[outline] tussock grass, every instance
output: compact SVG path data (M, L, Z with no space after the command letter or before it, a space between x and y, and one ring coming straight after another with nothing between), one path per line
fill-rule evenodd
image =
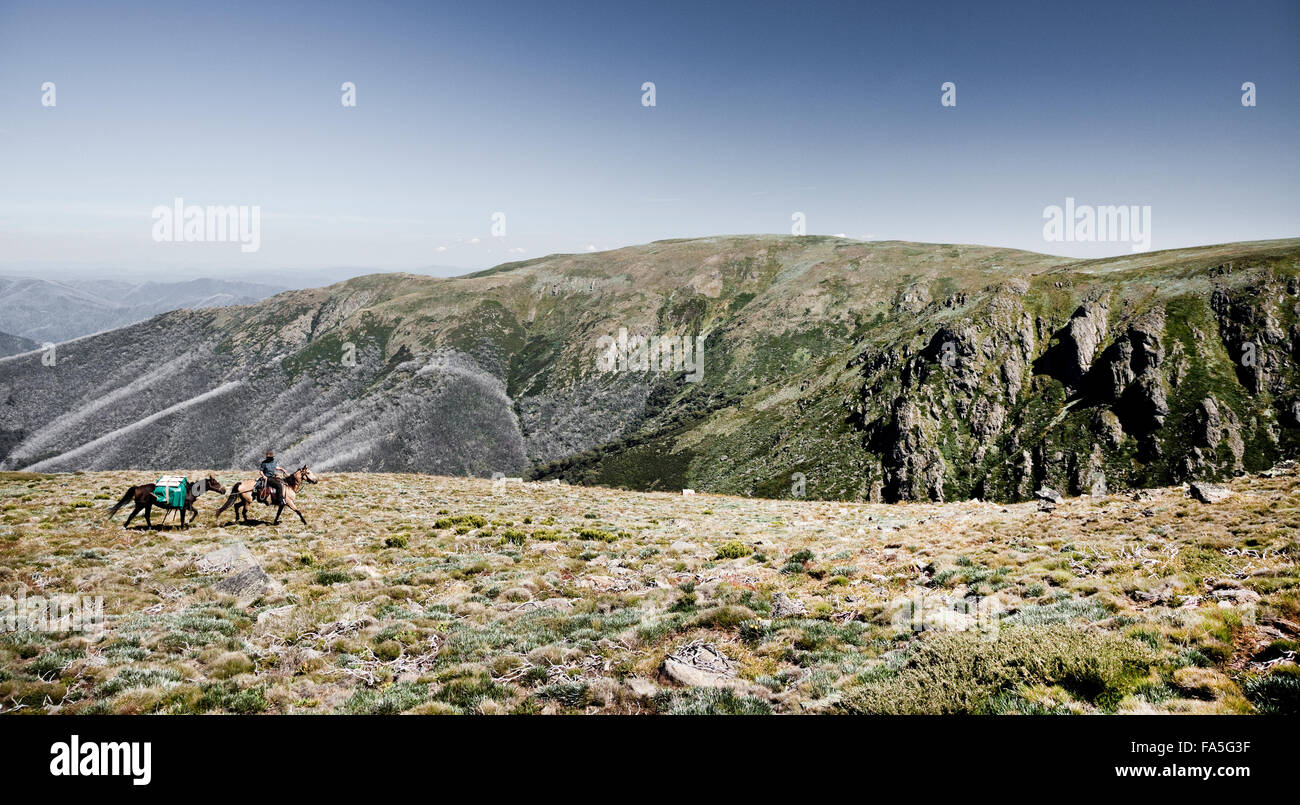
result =
M99 635L17 630L0 633L0 710L72 713L665 713L908 712L1038 713L1157 712L1296 712L1295 623L1300 622L1300 568L1296 567L1300 479L1295 474L1232 480L1233 498L1211 507L1188 500L1181 489L1155 490L1141 502L1124 495L1068 500L1046 515L1033 506L978 503L880 505L673 495L528 483L496 496L490 481L403 475L328 475L301 498L312 525L236 526L204 516L192 529L124 530L95 509L57 504L113 496L138 472L0 480L0 593L103 595L107 622ZM254 600L237 601L212 587L225 573L199 570L203 555L240 541L277 586ZM713 645L734 667L725 687L685 688L665 676L664 657L690 643ZM996 638L961 628L979 601L998 613ZM923 629L898 618L919 595L925 600Z

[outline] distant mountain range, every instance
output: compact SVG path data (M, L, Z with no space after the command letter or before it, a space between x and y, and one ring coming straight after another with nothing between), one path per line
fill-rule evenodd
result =
M826 237L738 236L664 241L602 253L549 256L449 279L402 274L371 275L319 289L287 292L251 305L178 311L62 346L52 368L33 355L0 358L0 469L251 467L267 447L276 448L285 466L551 478L635 489L697 489L745 495L885 500L1026 499L1044 484L1067 494L1161 485L1263 469L1300 451L1300 240L1240 243L1086 261L980 246L858 241ZM706 336L697 383L680 371L606 371L604 357L623 329L631 335Z
M58 281L29 277L0 276L0 331L38 343L58 342L139 322L163 312L185 308L193 309L250 304L282 290L272 285L203 278L177 282L133 282L87 279ZM0 355L4 353L5 345L0 342Z
M17 354L35 349L39 346L35 341L17 336L8 333L0 332L0 357L4 357Z

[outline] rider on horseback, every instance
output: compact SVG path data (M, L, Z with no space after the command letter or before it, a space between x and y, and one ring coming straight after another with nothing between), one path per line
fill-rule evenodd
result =
M277 465L273 450L268 450L263 461L259 464L259 468L262 474L259 479L258 490L258 498L263 501L267 500L266 489L273 489L276 497L271 498L272 502L283 499L283 484L276 472L286 472L283 468Z

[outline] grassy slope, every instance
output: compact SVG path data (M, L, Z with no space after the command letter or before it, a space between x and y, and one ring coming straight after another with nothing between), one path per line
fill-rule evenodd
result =
M412 475L330 474L299 498L312 524L240 526L213 523L214 496L202 499L200 524L187 530L127 531L103 519L104 510L139 473L0 474L0 585L6 593L103 595L109 623L102 637L22 631L0 634L0 709L30 712L884 712L1249 712L1298 706L1294 654L1300 631L1300 572L1295 565L1300 519L1300 475L1233 480L1233 498L1211 507L1191 500L1178 488L1157 490L1141 501L1122 496L1070 499L1050 515L1029 504L851 504L634 493L533 483L494 491L489 481ZM951 605L936 601L976 594L1004 609L996 639L973 631L914 631L895 622L895 603L921 591L930 624L953 618ZM279 588L256 600L239 602L210 589L221 576L196 564L208 551L242 540ZM712 644L737 665L736 679L726 688L685 688L658 676L666 655L695 640ZM778 592L803 602L804 614L772 616ZM1258 606L1219 606L1219 598Z
M880 486L881 459L865 442L864 423L883 423L898 394L917 399L947 471L942 485L946 498L1016 499L1007 459L1025 449L1087 457L1095 406L1064 411L1061 384L1042 375L1027 379L996 450L972 459L973 441L942 372L933 372L923 387L901 388L897 368L889 368L872 394L855 358L920 352L942 327L987 326L994 303L1011 295L1033 323L1036 355L1088 293L1109 288L1114 331L1145 307L1173 304L1164 341L1182 348L1187 381L1178 385L1164 442L1175 448L1203 397L1213 393L1243 427L1251 470L1300 449L1300 430L1282 421L1276 447L1261 440L1274 415L1268 394L1244 395L1233 381L1232 356L1219 343L1207 302L1215 287L1239 290L1247 299L1270 271L1275 285L1300 277L1300 240L1235 244L1084 261L989 247L776 236L735 236L659 242L601 253L549 256L450 280L399 274L370 275L325 288L285 293L250 307L168 315L195 319L195 330L211 328L217 355L236 377L271 375L267 388L287 388L304 379L326 382L339 375L344 343L356 344L359 359L380 371L358 395L383 409L384 373L445 348L465 352L504 383L525 431L540 443L530 455L537 477L644 490L690 487L744 495L788 496L794 473L803 473L807 496L823 499L864 499ZM595 371L598 340L625 327L635 333L707 333L705 379L696 385L671 376L603 376ZM1150 469L1132 461L1135 445L1128 442L1103 457L1111 487L1181 481L1171 468L1179 456ZM1018 307L985 333L1002 350L1016 339ZM1296 306L1292 295L1277 310L1282 329L1294 327ZM553 419L527 420L530 405L551 406ZM1239 270L1229 276L1211 276L1212 267L1235 262ZM561 438L550 431L557 416L573 427ZM1056 469L1043 481L1071 487ZM989 360L983 371L993 380L999 360ZM638 396L618 385L647 385ZM584 395L606 398L583 409ZM1293 359L1281 371L1294 378Z

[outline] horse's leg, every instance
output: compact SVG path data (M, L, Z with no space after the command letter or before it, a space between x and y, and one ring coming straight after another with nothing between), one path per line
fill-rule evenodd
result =
M142 507L141 505L137 503L128 517L123 527L125 528L129 527L131 520L141 511Z
M186 526L186 507L184 504L180 509L180 527L183 531Z
M152 530L151 515L152 505L146 502L145 509L145 514L147 527Z
M227 498L225 502L214 512L214 519L218 517L223 512L232 504L233 496Z
M281 514L285 506L285 505L282 501L278 507L275 519L273 524L277 525L280 521Z

